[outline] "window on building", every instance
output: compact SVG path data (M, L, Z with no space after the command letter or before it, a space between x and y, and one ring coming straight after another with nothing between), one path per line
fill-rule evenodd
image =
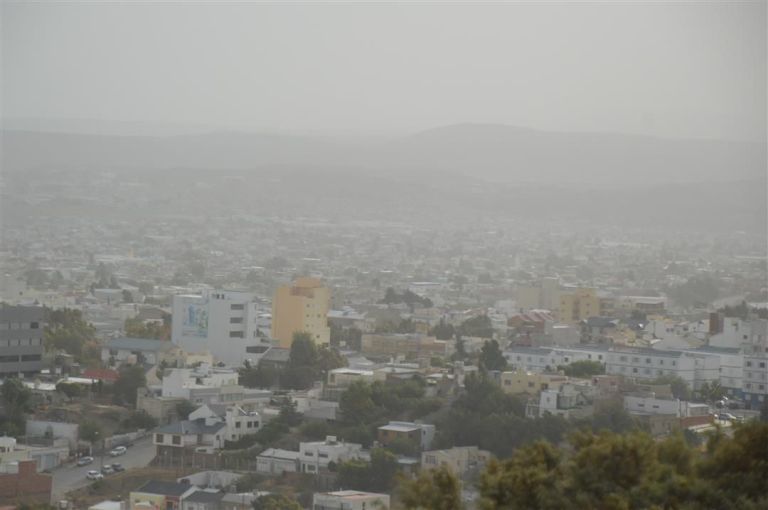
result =
M231 304L230 307L231 310L244 310L244 304Z
M181 436L175 435L173 436L172 437L172 444L175 445L180 445L181 443Z
M155 442L159 443L163 443L163 438L164 440L163 434L155 434Z
M231 338L244 338L244 332L242 331L230 331L229 336Z
M241 421L240 423L239 421L235 423L235 428L237 429L241 428Z
M30 329L39 329L39 323L37 322L31 322L30 325Z
M650 364L652 360L650 359L652 358L646 358L646 364Z
M634 368L632 369L633 373L637 373L638 371L638 369L636 368Z
M243 322L243 318L241 317L230 317L230 321L228 321L232 324L239 324Z

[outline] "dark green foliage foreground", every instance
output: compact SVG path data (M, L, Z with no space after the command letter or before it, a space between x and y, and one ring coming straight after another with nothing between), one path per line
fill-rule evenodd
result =
M555 510L600 509L611 510L672 509L689 510L699 509L754 510L768 508L768 424L755 421L736 427L732 439L719 432L710 437L704 452L689 446L681 435L657 441L641 431L622 435L608 432L597 434L582 432L574 434L570 441L571 448L564 451L543 440L520 449L510 459L492 462L481 476L478 486L481 496L479 507L484 510L498 509ZM403 482L400 491L402 501L408 509L428 509L457 510L462 508L460 497L455 489L458 483L450 472L438 470L424 473L416 480Z

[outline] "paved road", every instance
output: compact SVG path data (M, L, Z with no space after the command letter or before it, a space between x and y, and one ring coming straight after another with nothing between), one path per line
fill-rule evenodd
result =
M62 466L53 470L53 491L52 500L57 501L64 498L65 493L83 487L92 481L86 479L86 473L90 470L100 470L102 458L96 455L93 464L80 467L73 463ZM109 456L108 451L103 458L103 464L119 463L127 469L146 467L155 455L155 449L150 435L135 442L134 446L128 448L126 454L114 458Z

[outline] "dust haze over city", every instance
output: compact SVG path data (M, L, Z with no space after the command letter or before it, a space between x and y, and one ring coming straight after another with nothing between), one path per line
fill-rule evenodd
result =
M765 1L615 2L89 2L4 0L1 5L0 314L0 476L19 480L16 485L0 481L0 502L65 508L211 510L286 508L589 508L757 508L764 506L768 433L768 303L767 9ZM606 465L638 465L630 474Z

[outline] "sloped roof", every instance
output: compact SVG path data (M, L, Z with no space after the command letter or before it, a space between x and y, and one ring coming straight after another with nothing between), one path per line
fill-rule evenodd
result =
M142 493L172 496L181 496L190 489L190 485L173 482L153 480L150 480L138 489L136 492Z
M114 370L97 368L90 368L84 370L82 376L87 379L93 379L107 381L112 382L117 381L119 377L119 373Z
M185 420L177 422L155 429L154 433L173 434L185 435L196 434L213 434L225 427L225 423L219 422L207 426L204 419L198 419L196 420Z
M220 501L223 497L225 493L219 492L214 492L202 490L198 490L184 498L185 502L212 503Z

